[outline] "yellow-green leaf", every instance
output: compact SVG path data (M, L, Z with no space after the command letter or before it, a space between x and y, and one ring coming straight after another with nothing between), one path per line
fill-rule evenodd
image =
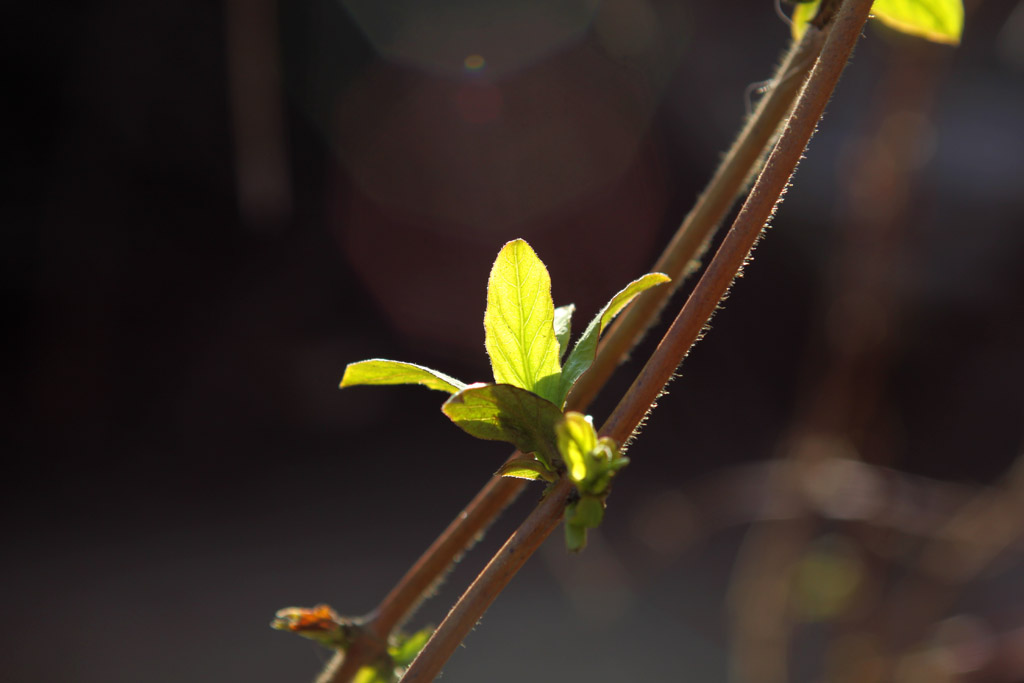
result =
M399 634L395 639L396 643L388 648L388 652L396 666L401 667L405 667L410 664L429 639L432 634L434 629L431 627L427 627L407 636Z
M341 388L360 385L378 385L419 384L435 390L443 391L453 394L465 388L466 384L445 374L429 368L408 363L382 359L373 359L350 364L347 366L340 384Z
M899 31L935 42L954 45L959 44L963 30L964 12L962 0L875 0L871 12L879 21Z
M374 666L364 666L359 669L353 679L353 683L391 683L396 679L393 673Z
M962 35L964 18L963 0L875 0L870 13L878 20L896 30L936 42L955 45L959 43ZM810 22L816 15L820 5L820 0L798 4L793 11L791 29L794 40L800 40Z
M794 40L800 40L805 32L811 20L815 17L820 6L820 0L815 0L812 2L806 2L797 4L791 18L791 27L792 35Z
M556 481L556 475L541 463L535 459L529 458L517 458L507 462L494 474L497 476L534 480L542 479L552 483Z
M508 243L503 247L493 265L488 282L487 305L484 319L486 348L491 361L495 382L520 387L552 400L557 393L560 370L559 344L554 330L554 310L548 271L531 247L523 240L519 239Z
M588 457L591 451L597 446L598 440L596 432L594 428L581 413L570 411L565 414L564 419L555 425L555 433L558 450L566 466L570 478L574 483L578 484L586 479L588 474Z

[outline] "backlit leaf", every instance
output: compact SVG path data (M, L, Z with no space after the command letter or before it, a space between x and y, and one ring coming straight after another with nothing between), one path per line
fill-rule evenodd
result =
M388 648L388 652L397 667L407 667L415 658L419 652L426 644L433 632L434 628L428 627L416 632L408 636L402 636L396 639L398 641L396 645Z
M447 375L432 369L408 363L382 359L373 359L350 364L347 366L340 384L341 388L360 385L378 385L419 384L435 390L443 391L453 394L465 388L466 384Z
M359 669L352 680L352 683L392 683L396 678L393 672L388 671L372 666L364 666Z
M588 454L597 446L598 440L596 432L594 428L581 413L570 411L564 415L564 419L555 425L555 431L558 450L567 467L567 471L571 480L578 484L586 479L588 472Z
M553 403L528 391L512 385L482 383L471 385L449 398L442 407L442 411L458 426L468 433L480 439L503 441L513 444L523 453L536 453L550 465L557 457L554 432L555 423L561 419L562 413Z
M528 480L544 480L553 483L556 479L556 475L537 460L525 458L516 458L516 459L505 463L494 475L499 476L518 478Z
M546 268L529 245L520 239L508 243L503 247L493 265L488 282L487 305L484 319L486 348L491 361L495 382L520 387L551 400L557 392L560 369L559 345L554 328L554 309L550 288L550 278Z
M576 381L593 363L601 333L610 321L638 295L646 290L669 281L669 276L659 273L650 273L634 281L614 296L590 323L568 357L563 367L555 402L559 405L563 405L570 389Z
M791 27L792 35L794 40L800 40L805 32L810 22L816 15L820 5L820 0L815 0L811 2L797 4L791 17Z
M964 12L962 0L875 0L871 12L881 22L899 31L935 42L955 45L959 44L963 30Z
M871 10L872 16L895 30L935 42L955 45L959 43L962 35L964 18L963 0L875 0ZM793 11L791 29L794 40L799 40L816 14L820 5L820 0L798 4Z

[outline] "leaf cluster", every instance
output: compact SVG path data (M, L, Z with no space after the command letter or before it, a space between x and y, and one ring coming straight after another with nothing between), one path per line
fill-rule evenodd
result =
M632 282L614 296L590 322L570 351L569 346L574 305L554 308L549 271L526 241L519 239L506 243L499 253L489 275L484 323L486 348L491 364L494 382L467 384L435 370L410 363L378 359L349 364L341 381L341 387L364 385L417 384L452 394L442 407L442 412L464 431L478 438L512 443L524 456L505 463L498 475L553 482L566 467L581 496L602 497L615 470L625 464L616 446L593 435L594 445L583 448L577 438L579 414L562 415L569 391L594 362L601 334L614 317L643 291L668 281L668 276L652 272ZM591 453L599 440L606 452L616 454L610 460ZM597 465L604 461L621 463L613 468Z
M606 500L613 475L630 461L622 456L617 445L611 438L598 436L591 421L581 413L569 411L556 426L557 445L567 467L566 473L575 486L579 497L568 504L564 516L566 545L570 551L578 552L585 547L588 529L596 528L602 522Z

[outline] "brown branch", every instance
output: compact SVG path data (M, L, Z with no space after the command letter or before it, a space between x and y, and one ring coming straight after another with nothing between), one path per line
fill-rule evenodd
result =
M824 41L824 32L812 28L791 47L776 73L770 93L762 100L720 165L697 203L684 220L653 269L673 276L672 288L677 288L748 180L759 166L765 149L788 112ZM317 680L321 683L348 683L359 669L381 655L387 635L413 612L431 587L437 583L472 542L523 489L523 481L494 477L412 566L366 622L367 636L356 641L346 654L338 653ZM666 286L647 290L606 332L593 366L581 377L568 400L568 409L585 410L618 365L651 325L673 291Z
M425 682L434 680L444 664L496 597L560 522L568 496L572 490L572 484L563 477L505 543L456 603L402 679L406 683Z
M388 635L408 617L463 553L471 547L474 541L521 492L526 482L522 480L502 477L493 477L414 564L385 598L374 613L367 620L366 637L358 638L346 652L336 654L316 683L339 683L351 681L358 670L383 654Z
M603 428L608 434L625 432L629 437L652 406L693 344L698 340L715 310L749 257L751 251L774 212L813 133L846 63L870 9L871 0L845 0L835 19L827 40L780 139L717 253L652 356Z
M844 0L826 42L782 135L721 247L656 350L602 429L601 434L622 442L632 436L706 325L744 263L779 201L841 75L868 15L873 0ZM409 669L403 680L407 683L427 683L435 678L447 660L511 578L560 521L571 486L562 479L502 547L458 601Z
M699 266L698 262L715 232L737 198L754 176L769 144L777 132L812 67L825 39L826 32L812 28L788 50L771 82L769 94L762 99L694 205L651 270L669 275L672 284L644 291L615 321L601 340L600 352L594 363L573 388L569 401L588 406L614 371L657 318L671 296Z
M605 335L593 366L580 379L568 400L569 409L584 410L590 403L618 365L653 323L675 288L679 287L734 201L758 166L766 148L792 104L825 39L825 32L810 28L801 41L793 45L778 68L769 94L763 98L696 203L655 265L653 271L668 273L673 279L672 286L648 290L617 320ZM472 542L523 489L523 482L494 477L423 554L367 620L368 638L357 640L347 652L337 654L318 679L318 683L346 683L360 668L381 655L387 635L414 611L431 587L437 583Z

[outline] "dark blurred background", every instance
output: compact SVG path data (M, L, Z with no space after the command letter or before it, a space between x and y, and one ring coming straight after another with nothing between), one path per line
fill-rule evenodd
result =
M3 678L25 682L300 681L313 679L326 651L266 626L278 607L328 602L345 614L367 613L495 470L508 449L469 440L437 411L443 395L416 388L336 389L346 363L374 356L418 362L471 382L489 378L481 325L487 270L503 242L523 236L553 273L555 304L575 302L581 321L652 264L743 121L747 86L768 78L789 37L771 2L575 1L380 3L369 0L233 0L211 3L22 3L9 9L4 29L5 139L3 452ZM1024 372L1024 3L990 0L972 4L960 47L931 46L870 25L765 243L629 453L634 459L616 486L606 525L581 556L568 557L557 534L510 586L445 669L451 681L1024 680L1024 575L1021 562L1022 474L1006 475L1022 452ZM435 622L540 494L530 488L410 624ZM599 420L608 414L653 344L647 341L592 408ZM883 608L909 594L928 606L884 613ZM946 577L941 568L969 556L965 571ZM775 612L757 601L783 594Z

